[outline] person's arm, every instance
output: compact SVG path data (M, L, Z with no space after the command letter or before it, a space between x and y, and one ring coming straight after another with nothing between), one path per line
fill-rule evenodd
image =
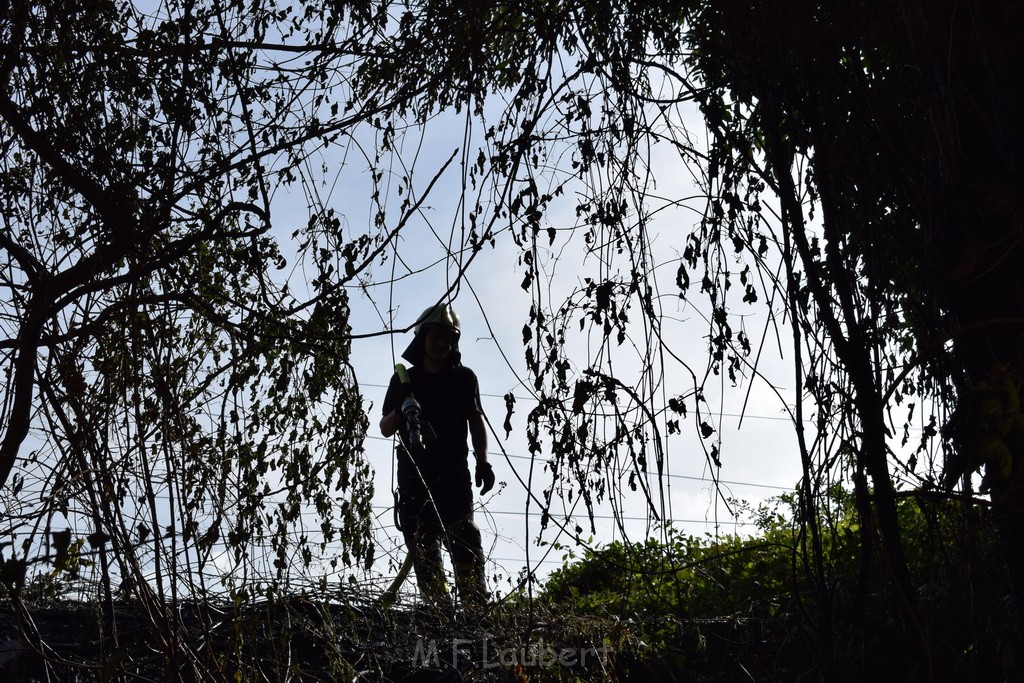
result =
M496 482L494 471L488 460L488 445L487 426L480 400L479 387L475 374L467 369L470 382L470 390L468 394L470 402L466 413L473 453L476 461L474 481L477 486L481 487L480 495L484 495L492 489Z
M380 431L385 438L389 438L397 432L402 422L401 409L401 403L411 392L411 387L400 384L397 374L392 376L383 403L383 409L384 413L379 423Z
M482 414L478 412L474 412L469 415L468 421L473 453L477 463L487 463L487 457L488 439L485 421Z
M400 417L397 410L392 410L381 418L379 425L380 430L383 436L388 438L394 435L398 430L400 423Z
M471 440L475 459L476 459L474 480L477 486L481 487L480 496L488 493L494 486L496 479L493 469L488 461L487 450L487 434L485 421L482 413L473 411L468 418Z

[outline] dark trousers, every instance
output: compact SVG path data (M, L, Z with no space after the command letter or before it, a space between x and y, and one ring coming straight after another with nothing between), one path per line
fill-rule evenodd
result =
M481 606L486 598L486 584L481 532L473 520L471 492L468 496L443 495L439 492L435 497L422 498L404 497L399 504L399 521L406 544L413 557L413 566L421 593L428 602L438 605L448 600L441 553L442 544L451 556L460 600L463 606Z

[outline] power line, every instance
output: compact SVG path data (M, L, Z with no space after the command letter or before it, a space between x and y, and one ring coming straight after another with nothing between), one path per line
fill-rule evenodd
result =
M793 419L789 417L778 415L771 416L767 415L757 415L748 413L714 412L713 415L724 418L751 419L792 423ZM359 386L387 389L387 385L365 382L361 382ZM504 399L504 395L481 393L481 397L497 399ZM923 431L923 428L915 425L906 425L912 431ZM512 394L516 401L526 400L530 397ZM810 425L816 424L816 420L812 418L808 418L803 421Z
M757 522L735 520L714 522L709 520L674 518L665 521L682 524L707 524L715 526L756 526ZM575 517L591 519L610 520L636 521L647 522L652 520L648 517L634 516L620 516L605 514L599 514L591 515L581 514L572 516ZM487 509L487 515L522 516L526 515L535 516L552 515L542 510L520 511L498 511ZM371 509L385 511L392 510L394 506L373 505Z
M675 479L688 480L711 484L716 484L762 488L788 492L794 489L782 486L720 479L715 480L704 477L692 475L673 474L672 473L660 475L668 478ZM528 460L533 460L534 458L530 456L507 453L500 451L488 451L488 455L501 455L505 454L509 459ZM372 435L366 435L367 439L392 442L392 438Z
M776 421L793 422L790 418L782 416L774 416L745 414L718 412L714 414L723 417L731 417L770 420ZM382 389L387 389L387 385L365 382L360 382L360 387L370 387ZM482 398L504 399L505 395L481 393ZM513 398L517 401L524 401L531 398L513 394Z

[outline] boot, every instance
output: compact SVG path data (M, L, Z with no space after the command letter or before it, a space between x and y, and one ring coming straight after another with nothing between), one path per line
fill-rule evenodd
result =
M417 577L417 581L419 586L421 596L424 602L429 607L441 611L451 607L451 599L444 576L439 572L438 573L423 577Z

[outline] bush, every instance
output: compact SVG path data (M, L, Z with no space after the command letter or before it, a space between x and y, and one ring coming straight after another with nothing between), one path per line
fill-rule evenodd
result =
M551 575L540 596L554 611L617 619L630 624L637 655L670 668L672 676L689 680L748 679L777 680L814 672L831 680L861 680L867 677L920 674L927 659L915 647L914 629L921 629L930 645L931 667L962 680L986 680L1002 674L995 646L1010 630L1008 587L991 519L986 510L952 499L921 494L900 499L898 509L922 623L903 624L886 584L888 579L876 549L863 547L865 537L850 494L837 489L832 494L833 504L820 521L821 563L814 558L807 535L778 509L793 506L793 496L780 497L774 507L758 509L759 532L750 538L733 535L697 537L666 528L658 538L588 549L578 558L567 555L565 564Z

